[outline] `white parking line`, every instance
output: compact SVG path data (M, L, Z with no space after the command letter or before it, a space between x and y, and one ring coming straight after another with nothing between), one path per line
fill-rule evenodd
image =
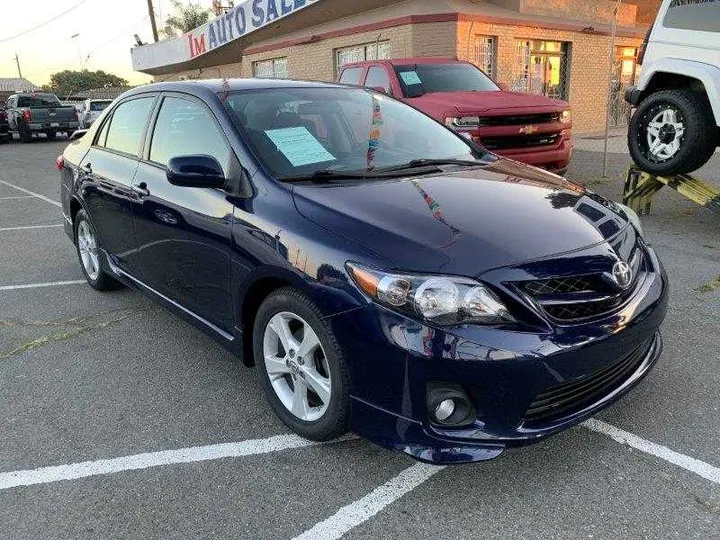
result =
M40 283L17 285L12 285L0 286L0 291L26 289L41 288L59 286L86 284L86 280L75 280L73 281L60 281L56 282Z
M176 464L193 463L224 458L239 457L269 453L323 444L307 440L295 435L280 435L262 439L257 439L245 441L138 454L103 460L81 462L71 464L0 473L0 491L17 487L51 483L55 482L150 468ZM352 438L344 437L331 442L343 442Z
M32 229L37 229L52 228L63 227L63 224L52 224L50 225L42 225L26 226L12 227L0 228L0 232L7 231L25 230Z
M45 196L40 194L10 183L0 179L0 183L7 186L18 190L29 195L40 199L45 201L58 207L62 207L61 203L58 202Z
M417 463L403 471L398 475L360 499L343 507L336 513L295 538L294 540L334 540L338 539L351 530L369 519L390 504L414 489L446 467L440 466L434 466L421 463Z
M32 195L24 195L22 196L8 196L0 197L0 201L5 200L10 200L27 199L36 198Z
M619 443L628 445L636 449L664 460L702 477L720 485L720 468L714 466L699 460L672 450L664 446L648 441L621 429L596 419L590 419L582 424L586 429L605 435Z

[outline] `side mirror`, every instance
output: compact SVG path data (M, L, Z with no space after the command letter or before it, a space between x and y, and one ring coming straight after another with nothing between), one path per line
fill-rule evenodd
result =
M510 90L509 86L505 83L497 83L497 84L501 91L505 92L509 92Z
M215 188L220 188L226 186L226 180L222 167L215 158L207 155L191 155L187 156L172 157L167 164L167 171L166 175L169 182L173 185L184 187Z
M70 140L74 140L82 138L88 131L88 129L79 129L75 131L70 135Z
M384 94L391 96L393 95L393 93L391 89L389 90L384 87L380 86L375 86L370 88L373 88L371 89L379 93Z

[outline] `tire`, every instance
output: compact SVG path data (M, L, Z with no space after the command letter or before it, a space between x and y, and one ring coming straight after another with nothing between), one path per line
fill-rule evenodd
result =
M274 292L264 301L257 312L253 329L253 349L256 366L267 398L276 415L294 432L310 440L321 441L332 440L347 432L350 405L349 390L350 386L347 368L341 349L328 324L323 320L320 311L305 295L290 287L285 287ZM285 351L278 333L274 328L290 330L295 346L288 346L289 351ZM303 346L308 336L308 326L317 339L317 344L303 355ZM295 405L298 392L305 397L304 405L296 410ZM329 396L324 402L321 397L322 391L316 393L314 388L324 388ZM286 321L287 325L282 325L279 321Z
M56 139L58 133L54 131L49 131L51 132L46 132L46 136L48 140L52 140Z
M74 225L74 236L76 251L81 268L86 280L90 286L99 291L107 291L114 290L120 287L120 283L102 269L102 253L97 244L97 237L95 229L84 210L79 210L75 218ZM91 234L94 244L94 258L92 254L93 247L87 243L88 238L87 233ZM88 256L88 261L93 261L89 263L83 258ZM88 270L89 265L93 268Z
M714 117L706 96L702 93L685 90L664 90L651 95L641 102L631 120L628 133L628 145L632 159L641 169L652 174L661 175L669 175L689 173L699 168L709 160L715 150L716 142L711 135L716 129ZM658 144L655 150L650 150L654 144Z
M21 143L27 143L31 142L32 138L32 134L28 129L21 126L20 126L18 130L19 135Z
M11 138L11 137L9 134L4 136L0 136L0 144L7 144L10 142Z

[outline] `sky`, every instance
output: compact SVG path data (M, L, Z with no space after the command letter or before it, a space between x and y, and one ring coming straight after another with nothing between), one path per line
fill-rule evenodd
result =
M0 13L13 13L11 19L13 24L0 24L0 77L18 77L15 54L19 56L22 75L38 86L47 83L53 73L67 69L78 70L81 66L90 70L102 70L121 76L134 85L149 82L151 77L132 70L130 50L134 43L133 34L137 33L144 42L152 42L152 32L148 15L147 0L24 0L0 0ZM172 8L170 0L152 0L159 29ZM14 39L8 38L42 24L42 26ZM193 0L210 8L213 0ZM64 16L59 14L77 6ZM75 39L70 38L75 34L80 34ZM11 7L21 5L25 8Z

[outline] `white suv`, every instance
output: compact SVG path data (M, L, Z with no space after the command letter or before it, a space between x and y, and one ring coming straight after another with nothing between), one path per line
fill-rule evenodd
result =
M709 160L720 141L720 1L708 0L664 0L654 23L647 35L638 55L638 63L642 63L642 72L637 85L626 90L625 99L637 108L630 122L628 137L628 144L632 158L640 168L653 174L664 175L687 173L699 168Z

